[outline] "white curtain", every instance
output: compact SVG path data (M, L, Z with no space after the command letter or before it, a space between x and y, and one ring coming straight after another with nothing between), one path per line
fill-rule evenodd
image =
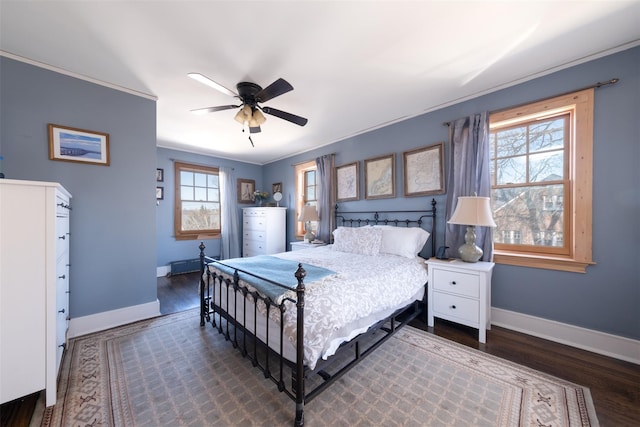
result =
M220 171L219 175L220 181L220 196L221 218L221 259L226 259L241 257L240 231L239 226L237 198L236 197L236 180L233 168L225 167L220 167Z
M489 115L486 111L482 113L459 119L450 124L450 150L451 160L447 176L447 185L448 193L446 211L446 220L450 218L457 204L458 196L475 196L490 197L490 166ZM461 225L446 224L445 231L445 245L449 247L449 256L457 256L457 250L464 242L466 227ZM493 248L492 229L488 227L476 227L476 245L483 250L482 261L493 261Z
M333 154L316 157L317 184L317 208L319 219L317 230L317 239L328 243L331 241L332 223L332 203L331 198L332 190L332 186Z

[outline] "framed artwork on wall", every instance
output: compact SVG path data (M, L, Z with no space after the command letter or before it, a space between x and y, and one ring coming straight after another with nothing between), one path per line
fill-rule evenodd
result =
M163 200L164 198L164 188L162 187L156 187L156 200Z
M359 200L359 162L355 162L347 164L335 168L336 190L336 201L341 202Z
M49 159L53 160L86 163L100 165L109 166L110 162L109 155L109 134L105 133L74 128L53 124L48 124L49 148Z
M255 191L255 180L249 179L237 179L237 199L238 203L242 203L247 204L253 203L254 199L253 200L253 195Z
M159 182L163 182L164 180L164 170L161 168L157 168L156 171L156 181Z
M444 143L441 143L408 151L403 153L403 168L404 196L409 197L441 194L445 193L444 172Z
M371 199L392 198L396 197L395 186L395 154L391 154L384 156L364 160L365 197L365 199Z
M273 183L272 186L272 194L278 193L282 193L282 183L280 182L276 183Z

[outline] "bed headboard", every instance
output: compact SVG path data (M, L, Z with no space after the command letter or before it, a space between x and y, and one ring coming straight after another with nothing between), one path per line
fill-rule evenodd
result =
M348 211L340 210L340 206L336 203L334 213L334 224L337 229L338 226L355 227L359 227L369 225L389 225L403 227L421 227L430 233L429 237L431 252L428 256L435 256L436 252L436 241L435 237L436 225L436 200L432 198L431 205L431 209L425 210L388 210L366 211Z

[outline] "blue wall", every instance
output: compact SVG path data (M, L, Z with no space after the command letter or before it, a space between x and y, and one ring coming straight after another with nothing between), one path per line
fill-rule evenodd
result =
M7 178L59 182L72 194L70 260L70 316L77 317L157 301L155 210L156 124L156 106L154 101L107 88L0 56L0 153L3 157L2 169ZM47 123L109 133L110 137L110 166L104 166L48 160ZM29 272L25 270L25 286L29 285ZM15 227L28 227L27 223Z
M194 256L195 241L177 242L171 237L173 220L172 204L173 192L172 159L222 166L234 166L238 178L255 178L257 187L270 191L272 182L283 182L284 197L281 204L288 207L288 241L293 240L293 165L329 153L336 153L336 166L389 153L396 153L397 199L344 203L346 209L416 209L428 206L430 197L406 198L402 195L402 151L448 140L448 129L441 123L484 110L493 111L578 89L614 77L621 78L618 84L596 90L594 131L593 254L596 264L582 274L499 265L494 270L492 306L640 340L640 218L639 171L640 143L640 48L634 48L427 114L261 167L156 147L154 102L0 57L1 111L0 154L4 155L3 170L8 178L59 181L74 194L71 293L71 316L76 317L156 300L156 266ZM48 161L46 123L53 123L110 133L112 164L108 167ZM165 199L157 207L154 196L156 166L165 169ZM446 196L437 196L439 207L437 241L443 242L444 204ZM215 240L207 242L212 256L219 250Z
M396 152L396 199L343 203L345 210L410 208L427 207L430 197L406 198L402 196L402 152L407 150L448 140L448 129L442 123L481 111L493 111L572 91L616 77L621 79L616 85L595 89L593 220L593 259L598 264L588 267L585 274L499 265L495 267L492 285L492 306L504 309L631 338L640 339L640 175L638 166L640 160L640 48L635 48L574 67L364 134L309 152L269 164L264 169L265 183L283 181L286 205L293 206L293 164L312 159L322 154L335 153L335 164L339 165ZM444 197L436 197L440 209L437 242L443 243ZM294 223L289 211L288 238L292 240ZM362 161L360 174L363 179Z

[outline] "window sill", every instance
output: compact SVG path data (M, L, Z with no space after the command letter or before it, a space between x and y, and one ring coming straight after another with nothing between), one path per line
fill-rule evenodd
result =
M174 236L175 240L205 240L219 238L221 237L221 234L217 233L212 233L210 234L186 235Z
M517 254L505 252L494 251L493 263L518 266L563 271L579 273L586 273L587 266L597 264L592 261L579 261L574 259L563 257L544 256L528 254Z

